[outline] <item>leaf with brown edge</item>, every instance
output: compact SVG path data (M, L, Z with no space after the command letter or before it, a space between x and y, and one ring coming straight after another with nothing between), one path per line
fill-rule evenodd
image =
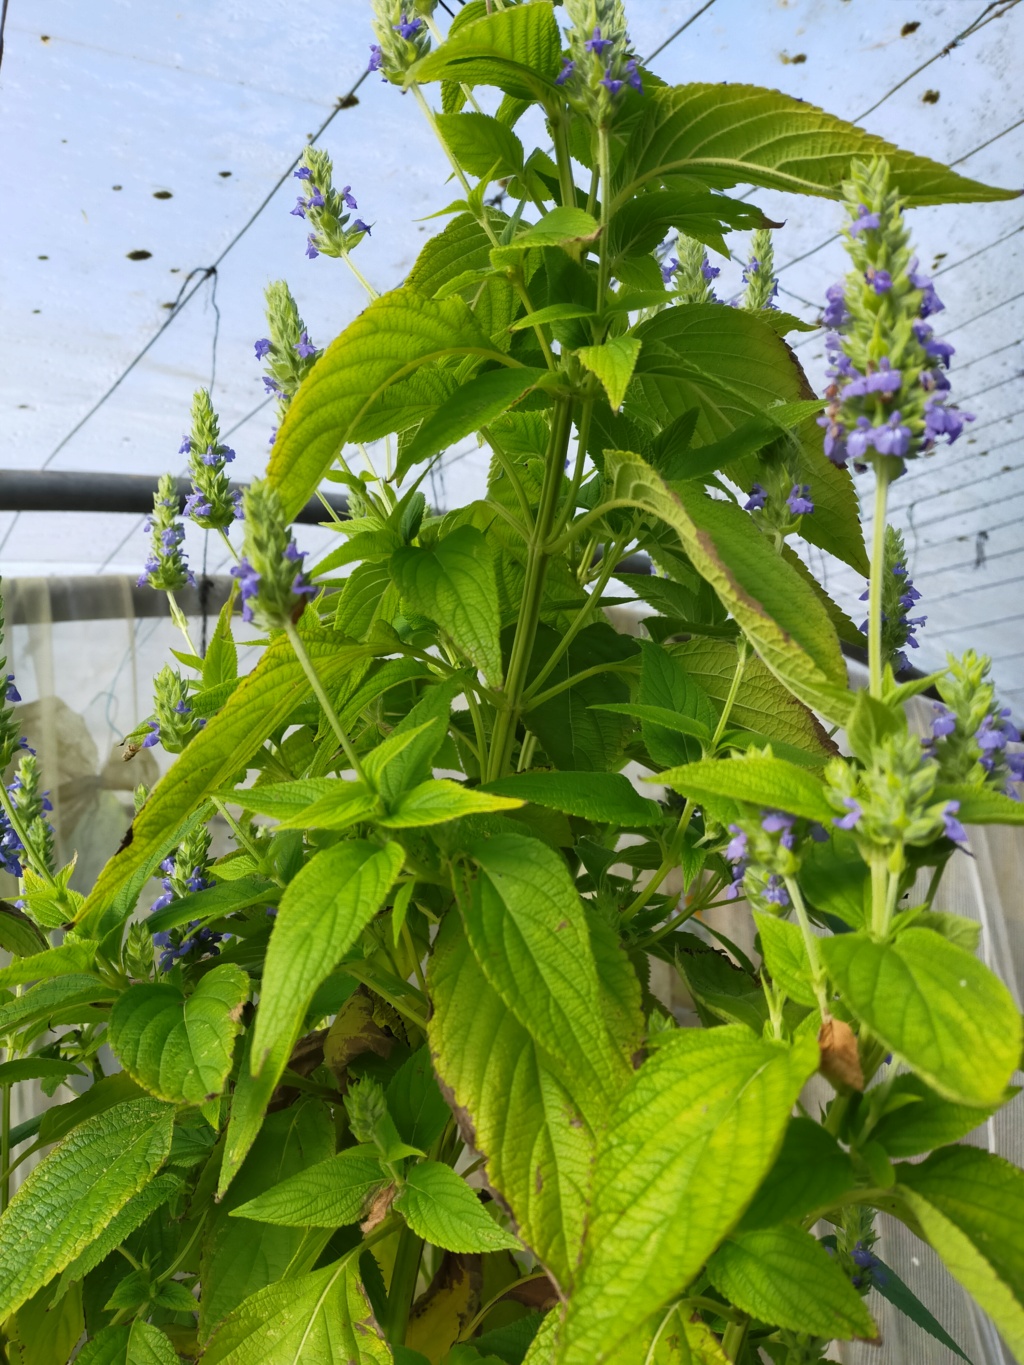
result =
M430 1285L416 1300L411 1309L405 1340L405 1346L423 1353L431 1362L443 1360L479 1310L483 1283L482 1258L479 1254L445 1252Z
M862 1093L865 1087L865 1080L859 1056L856 1035L846 1022L830 1016L822 1022L818 1035L820 1054L819 1071L841 1091L851 1089Z

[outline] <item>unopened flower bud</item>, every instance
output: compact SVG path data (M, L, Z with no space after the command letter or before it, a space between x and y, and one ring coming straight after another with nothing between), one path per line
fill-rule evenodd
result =
M141 587L147 584L155 589L173 592L194 583L194 576L188 568L181 546L184 539L184 529L178 518L179 503L174 480L170 473L160 477L154 500L154 509L146 525L151 533L151 550L137 585Z
M303 571L303 553L297 549L276 491L265 480L255 481L246 489L244 497L245 521L244 553L239 563L230 572L240 582L243 620L257 622L268 630L283 628L301 610L304 600L316 592Z

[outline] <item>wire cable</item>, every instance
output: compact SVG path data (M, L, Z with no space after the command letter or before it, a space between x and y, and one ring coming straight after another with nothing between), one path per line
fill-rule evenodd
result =
M644 65L648 64L665 49L715 3L715 0L707 0L707 2L680 26L666 39L644 59Z

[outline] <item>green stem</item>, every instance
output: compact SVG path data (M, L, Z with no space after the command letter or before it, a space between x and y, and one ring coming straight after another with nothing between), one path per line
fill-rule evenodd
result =
M0 1096L0 1169L3 1173L0 1183L0 1215L6 1210L10 1196L10 1173L9 1168L11 1121L11 1084L6 1084L1 1087L3 1096ZM8 1060L10 1057L10 1050L8 1050Z
M573 177L568 135L569 121L569 113L567 107L563 106L554 115L549 116L549 124L555 148L562 202L563 206L576 207L576 187Z
M882 695L883 660L882 655L882 592L884 572L884 555L887 503L887 492L890 479L888 460L882 459L875 462L876 479L871 567L871 577L869 587L869 684L871 697L880 699Z
M609 664L598 664L584 670L536 695L528 696L524 702L524 710L532 710L588 678L607 672L634 673L639 671L639 665L613 662Z
M213 796L212 801L216 809L231 829L238 844L244 848L256 862L258 866L263 867L263 857L255 844L229 812L224 802Z
M876 938L884 937L886 930L886 911L888 900L888 872L884 853L878 851L872 855L870 866L871 870L871 897L872 901L871 920L872 932Z
M238 555L236 549L232 544L224 528L218 528L218 532L222 540L233 559L238 562Z
M488 780L494 780L503 774L510 759L516 728L521 712L526 676L536 636L548 557L546 544L550 538L572 423L572 404L563 398L556 405L552 423L540 502L532 536L529 543L521 606L504 686L505 706L496 717L488 767Z
M748 648L746 638L741 636L737 643L737 661L729 691L725 700L719 720L712 738L711 747L712 754L716 750L723 735L740 687L748 655Z
M740 1322L730 1322L722 1338L722 1351L728 1360L734 1362L738 1361L745 1345L749 1326L749 1320L745 1315Z
M609 280L608 242L611 202L610 188L610 158L609 129L604 123L598 127L598 164L600 176L601 212L601 231L598 243L598 269L597 306L600 311L604 309Z
M410 1312L415 1295L423 1247L423 1239L406 1226L401 1230L388 1296L388 1339L391 1346L404 1345Z
M329 516L336 524L341 525L342 521L321 490L317 488L314 493L323 505Z
M349 739L324 689L302 642L294 623L289 619L285 625L285 630L294 652L301 665L350 765L360 780L366 780L359 760Z
M636 509L636 504L628 499L614 499L603 503L585 514L566 528L547 548L549 555L557 555L565 551L579 535L583 531L601 520L611 511L622 508Z
M669 874L678 864L686 832L696 806L691 798L687 798L674 836L662 863L647 884L623 913L623 920L631 919L644 908Z
M531 532L534 524L533 512L521 481L512 461L493 437L487 426L480 428L482 435L492 450L519 503L525 525Z
M196 657L200 657L190 637L187 620L176 600L173 592L168 589L166 593L168 600L172 619L177 628L182 632L191 654Z
M560 514L556 521L557 526L571 521L576 509L576 501L582 479L586 457L589 432L594 404L594 398L587 398L583 402L577 429L578 433L576 460L569 491Z
M830 1016L827 989L827 976L821 961L818 942L811 925L799 886L794 877L788 876L784 878L803 937L811 971L813 989L817 998L823 1020Z

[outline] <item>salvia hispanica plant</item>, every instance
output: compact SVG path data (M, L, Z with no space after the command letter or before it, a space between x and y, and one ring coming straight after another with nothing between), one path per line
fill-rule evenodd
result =
M882 1299L951 1351L962 1350L878 1254L878 1215L899 1219L934 1249L1019 1355L1024 1351L1024 1173L965 1139L1011 1098L1022 1024L1008 991L976 955L976 925L935 907L943 872L978 823L1024 824L1020 738L975 654L929 677L907 676L905 652L924 623L903 543L885 524L888 485L970 420L951 400L939 296L914 259L904 213L916 205L1010 198L777 92L739 84L667 86L637 58L619 0L471 0L441 35L431 0L374 0L369 64L427 118L452 169L448 224L427 242L403 284L380 294L321 352L282 281L269 287L267 334L254 344L279 410L267 470L235 506L216 414L201 390L183 446L194 485L187 514L235 545L235 587L202 658L188 645L156 679L154 709L127 741L176 755L87 898L57 865L32 755L1 794L3 864L23 877L19 906L0 906L3 1125L0 1185L0 1316L9 1360L302 1365L668 1365L823 1361L836 1340L876 1340ZM779 308L769 222L737 183L838 200L852 270L822 301L831 359L827 393L816 399L785 337L808 326ZM309 147L296 172L311 271L350 266L368 226L324 151ZM463 506L429 509L420 485L448 448L474 435L491 455L486 497ZM188 581L175 484L158 491L145 579L171 596ZM291 521L326 477L347 489L350 512L327 555L307 566ZM862 629L832 602L792 548L802 536L867 578ZM54 1105L12 1129L10 1087L36 1077ZM640 638L605 617L612 577L646 611ZM743 293L719 301L714 264L738 230ZM840 646L867 640L869 686L851 691ZM856 471L876 490L870 559L857 521ZM934 688L930 734L911 732L904 703ZM0 705L0 750L9 764L20 749L16 708ZM700 918L731 900L737 943ZM237 633L263 650L252 673L238 677ZM547 129L533 148L516 132L531 109ZM46 1153L11 1199L11 1172ZM654 963L678 986L651 992ZM622 563L645 553L653 574Z

